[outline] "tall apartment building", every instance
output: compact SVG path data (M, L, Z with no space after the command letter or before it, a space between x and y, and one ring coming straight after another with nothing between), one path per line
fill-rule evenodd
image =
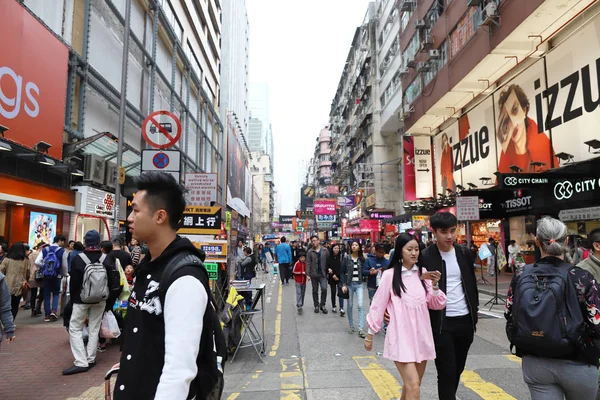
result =
M0 138L0 147L10 149L0 154L0 235L6 236L10 242L27 241L25 218L33 212L43 213L59 231L81 240L84 230L96 228L105 236L108 226L113 226L116 219L124 222L128 203L114 204L114 192L119 175L116 160L125 15L127 2L107 0L54 1L52 6L41 0L5 0L0 2L0 23L5 28L0 65L11 70L25 82L33 82L39 90L34 100L40 108L31 110L26 105L14 115L7 114L0 106L0 124L9 129ZM217 0L196 1L186 0L170 0L146 1L132 0L126 96L127 102L122 166L125 174L124 195L131 196L134 189L133 180L141 172L141 151L149 147L142 138L142 122L151 112L169 110L181 120L181 137L173 148L181 151L181 172L215 172L219 175L217 202L225 204L225 138L218 111L220 86L221 40L221 2ZM27 196L15 193L16 181ZM77 202L76 191L82 198Z
M228 113L237 118L243 135L248 139L249 133L249 26L246 4L246 0L230 0L222 2L222 27L223 35L221 39L221 87L220 110L221 120L225 120Z
M267 152L267 135L270 129L270 105L269 86L265 83L254 83L250 83L249 98L249 103L250 123L254 125L249 137L249 147L252 152L259 151Z
M275 202L276 198L272 166L269 156L261 151L251 153L252 157L250 171L252 179L252 184L261 199L260 202L260 218L254 218L254 225L260 226L260 231L254 231L255 234L261 233L264 234L270 232L270 224L273 220L274 215L277 215L275 211ZM258 220L261 222L256 222Z

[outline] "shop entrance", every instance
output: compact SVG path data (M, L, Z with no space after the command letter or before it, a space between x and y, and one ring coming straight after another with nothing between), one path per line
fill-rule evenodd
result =
M105 218L97 216L85 214L79 214L76 219L75 228L75 235L74 240L83 242L85 237L86 232L90 230L97 230L100 234L101 240L110 240L110 229L107 221Z

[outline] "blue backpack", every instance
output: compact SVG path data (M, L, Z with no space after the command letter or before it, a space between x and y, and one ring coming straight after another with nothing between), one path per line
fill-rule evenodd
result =
M65 250L58 247L51 246L53 247L43 249L42 252L44 256L41 268L40 269L41 275L45 278L55 278L61 275L62 267L62 255Z

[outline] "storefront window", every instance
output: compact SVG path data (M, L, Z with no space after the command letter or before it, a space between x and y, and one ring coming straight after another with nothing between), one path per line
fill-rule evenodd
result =
M534 216L519 216L509 218L510 240L515 240L517 245L519 246L522 252L534 251L536 222Z
M471 224L471 240L474 241L478 248L483 244L488 243L490 238L494 239L501 244L502 240L502 225L501 220L486 220L488 221L476 222Z

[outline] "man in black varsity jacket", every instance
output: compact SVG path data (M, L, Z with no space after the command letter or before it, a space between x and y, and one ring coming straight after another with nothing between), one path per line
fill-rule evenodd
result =
M200 257L200 253L188 239L179 237L176 232L185 208L184 190L170 174L159 172L146 172L137 179L138 190L133 201L133 212L128 216L129 228L134 238L147 244L149 253L138 266L136 282L131 293L124 331L124 341L120 363L120 369L114 391L114 399L119 400L179 400L195 398L198 390L199 356L208 346L212 352L212 341L207 343L202 330L209 326L206 310L210 298L206 288L208 277L204 268L185 267L174 273L168 284L165 295L159 296L161 277L169 261L183 252Z

